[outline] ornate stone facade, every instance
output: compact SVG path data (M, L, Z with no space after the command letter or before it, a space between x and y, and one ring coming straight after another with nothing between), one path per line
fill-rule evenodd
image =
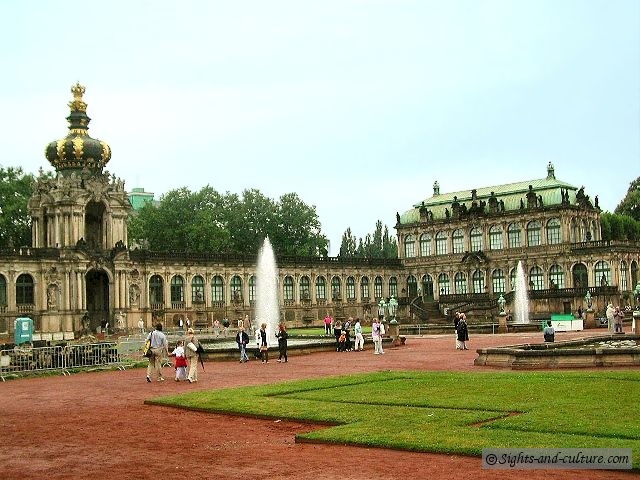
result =
M439 185L434 185L434 195L397 217L400 259L278 258L281 313L288 325L320 324L327 312L337 318L356 316L367 318L377 315L380 299L395 296L400 302L397 314L400 322L428 322L442 317L444 308L463 308L480 318L492 314L498 293L509 293L516 265L522 260L528 274L534 311L540 314L576 310L588 288L599 307L611 297L624 304L639 277L640 245L601 242L598 206L582 190L557 180L550 164L546 179L441 195ZM73 89L68 136L47 146L46 155L56 169L57 178L37 180L29 204L32 220L33 247L0 251L0 332L11 333L15 317L27 315L34 319L36 332L94 332L109 324L109 330L134 331L141 318L148 328L157 321L176 326L180 318L202 328L225 318L232 322L252 316L255 299L255 255L245 256L158 253L128 248L127 219L131 209L123 181L103 170L112 153L107 143L89 138L83 87L76 85Z

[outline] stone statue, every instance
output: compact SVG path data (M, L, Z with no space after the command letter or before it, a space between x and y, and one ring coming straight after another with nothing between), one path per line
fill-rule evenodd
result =
M380 302L378 304L378 316L380 317L384 317L385 313L386 305L384 298L381 298Z
M57 305L58 287L54 284L50 284L47 289L47 307L49 310L53 310L57 309Z
M504 298L502 294L501 293L497 301L498 305L500 309L500 315L502 315L506 314L504 308L506 304L506 300Z
M397 311L398 305L398 303L394 296L391 296L388 303L389 316L393 319L395 319Z

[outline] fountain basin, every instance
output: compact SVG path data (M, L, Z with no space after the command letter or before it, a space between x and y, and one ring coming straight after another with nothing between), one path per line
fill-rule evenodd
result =
M517 370L543 369L584 368L640 367L640 335L610 335L563 342L535 344L527 344L481 349L476 350L478 356L474 361L474 365L507 368Z

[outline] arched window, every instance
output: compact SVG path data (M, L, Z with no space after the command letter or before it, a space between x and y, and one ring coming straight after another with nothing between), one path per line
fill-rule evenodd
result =
M474 252L483 250L483 246L482 231L480 228L476 227L471 230L470 235L470 250Z
M509 248L517 248L521 246L521 226L517 223L511 223L508 227L507 231L508 243Z
M557 244L561 243L561 226L560 221L556 218L552 218L547 223L547 244Z
M251 303L255 302L256 298L256 277L255 275L251 275L249 279L249 299L250 303Z
M513 268L510 272L510 290L513 291L514 291L516 286L516 282L517 268Z
M417 280L415 276L411 275L410 274L407 278L407 282L408 294L410 298L417 296Z
M180 275L175 275L170 282L170 297L172 308L176 309L184 307L184 280Z
M397 278L395 277L390 277L389 282L389 296L394 296L398 299L398 289Z
M288 275L283 278L283 301L288 302L293 302L294 298L294 281L292 276Z
M428 234L423 234L420 238L420 255L423 257L430 256L431 254L431 236Z
M436 234L436 255L443 255L448 253L447 243L448 239L446 233L442 231L441 231Z
M364 276L361 280L360 282L361 292L361 297L364 301L364 299L368 299L370 298L369 285L369 281L368 277Z
M407 235L407 236L405 240L405 258L411 258L415 257L415 237L412 235Z
M212 301L220 304L224 302L224 283L222 277L218 275L213 277L211 286L212 290Z
M34 282L32 276L28 274L22 274L17 278L16 285L16 303L19 305L35 305L34 294Z
M453 249L453 254L462 253L465 251L464 244L464 233L462 229L458 229L453 232L452 238L453 242L452 250Z
M628 290L628 271L626 262L624 260L620 262L620 291L624 291ZM0 299L0 305L1 303L1 298ZM0 289L1 291L1 287L0 285ZM1 292L0 295L1 296Z
M319 300L326 300L327 298L326 285L326 280L324 276L318 276L316 279L316 299Z
M490 228L489 232L490 250L499 250L503 249L503 237L502 226L495 225Z
M485 281L484 274L481 270L477 270L473 272L472 277L473 293L484 293L485 289Z
M378 276L376 276L374 280L374 296L376 300L379 300L383 295L383 281L382 277Z
M239 275L234 275L231 279L230 286L232 298L234 302L241 302L243 295L243 289L242 280Z
M457 272L454 277L454 294L467 294L467 282L466 275L462 272Z
M599 261L595 263L594 269L596 284L602 287L611 285L611 273L609 263L605 261Z
M430 274L425 274L422 278L422 295L428 299L434 299L434 288L433 279Z
M332 279L332 299L335 300L339 300L342 298L341 285L341 281L339 277L335 275Z
M541 268L537 266L531 267L530 274L529 285L530 289L535 290L540 290L544 289L544 274Z
M149 281L149 302L152 307L161 308L164 302L163 287L163 278L159 275L152 275Z
M2 275L0 275L0 307L6 307L8 304L7 289L7 285L6 278Z
M204 303L204 280L202 276L197 275L193 277L191 285L192 292L191 293L192 299L192 303Z
M309 300L311 299L310 288L310 280L308 276L304 275L300 277L299 286L299 290L300 300Z
M442 273L438 277L438 285L440 290L440 294L442 295L446 295L450 293L450 285L449 278L447 274Z
M346 286L347 300L355 300L356 296L355 280L353 276L348 276L346 282Z
M577 263L579 264L574 265L572 271L573 287L579 289L585 289L589 286L587 266L582 263Z
M540 222L534 220L530 222L527 226L527 244L529 247L533 246L537 246L541 244L541 226Z
M504 271L500 269L495 269L492 274L492 289L494 294L502 293L506 293L505 276Z
M550 280L549 284L551 288L565 288L564 279L564 272L561 266L555 264L551 266L549 274Z

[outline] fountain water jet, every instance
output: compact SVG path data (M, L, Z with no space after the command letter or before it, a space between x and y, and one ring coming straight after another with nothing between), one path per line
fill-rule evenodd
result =
M527 285L523 267L522 265L522 261L519 261L517 267L515 281L515 323L529 323L529 303L527 293Z
M278 272L273 249L268 237L266 237L259 252L257 264L256 281L256 291L255 326L258 331L263 323L267 323L267 340L269 346L278 344L275 336L280 318L279 302L278 291Z

